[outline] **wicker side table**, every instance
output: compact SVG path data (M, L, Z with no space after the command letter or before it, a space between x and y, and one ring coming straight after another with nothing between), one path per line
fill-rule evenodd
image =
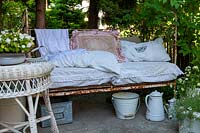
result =
M53 69L53 67L50 63L44 62L40 62L36 63L26 63L18 65L10 66L0 66L0 99L3 99L14 98L15 100L25 113L28 117L28 121L13 124L2 122L0 120L0 125L6 128L0 129L0 132L5 132L10 131L18 133L21 132L16 129L24 127L23 128L23 132L25 132L26 128L30 126L30 132L32 133L36 133L38 132L37 127L37 123L48 119L51 119L51 131L57 133L59 132L57 126L54 115L52 111L51 105L49 97L48 89L51 84L50 77L50 73ZM49 115L40 118L36 118L36 115L38 103L40 95L42 92L44 101L49 113ZM28 107L28 111L23 105L18 98L21 97L25 97L23 96L27 97ZM35 101L33 101L33 95L35 95Z

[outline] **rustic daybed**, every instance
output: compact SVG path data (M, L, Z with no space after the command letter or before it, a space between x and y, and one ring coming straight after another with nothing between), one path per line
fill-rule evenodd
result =
M118 40L118 33L111 31L104 31L94 30L78 31L76 30L72 32L72 36L69 40L68 29L35 29L37 42L40 53L43 58L41 59L50 60L56 66L51 74L51 80L54 82L49 91L51 96L57 96L72 95L105 92L128 90L140 89L156 87L171 86L175 88L176 84L175 79L183 72L173 63L176 63L176 45L167 47L167 50L170 56L172 63L168 63L170 59L166 59L154 54L155 60L148 59L152 53L156 53L156 48L160 48L163 50L160 45L158 46L154 46L154 40L147 43L136 44L132 44L132 42L126 41L122 41ZM81 66L77 68L77 62L75 62L75 66L73 60L78 58L78 63L82 63L81 65L85 64L79 59L83 57L79 55L87 53L89 55L87 50L92 51L100 50L101 51L109 51L106 53L104 53L99 62L97 59L96 54L103 54L99 51L91 53L96 57L90 57L90 61L87 56L87 62L92 62L93 64L85 65L89 67ZM116 71L110 66L108 66L109 71L105 71L105 67L100 63L104 64L104 60L108 62L106 55L107 54L110 56L109 52L116 56L119 63L120 72ZM148 55L141 55L141 53L148 50L152 50L151 48L147 48L151 45L155 51L149 51ZM136 56L133 54L132 56L132 49L135 50L139 57L135 58ZM78 56L73 52L78 50L79 54ZM162 43L161 39L157 39L158 43ZM124 49L124 51L129 53L127 55L121 51ZM114 64L117 62L113 62L114 67L118 66ZM63 59L68 55L67 59ZM109 65L111 65L112 61L111 60ZM133 46L133 49L129 48ZM131 60L133 56L134 60ZM124 45L122 46L122 42ZM86 51L83 49L87 49ZM64 51L68 51L67 53ZM66 60L68 60L67 64Z

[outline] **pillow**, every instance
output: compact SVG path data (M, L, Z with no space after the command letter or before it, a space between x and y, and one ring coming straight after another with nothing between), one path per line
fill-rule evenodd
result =
M101 51L105 51L110 52L117 56L119 61L123 61L124 59L120 52L121 52L120 49L118 35L120 34L116 31L101 31L97 30L83 31L78 31L76 30L72 32L71 43L70 45L71 49L83 48L92 51L98 50Z
M53 64L58 67L88 67L95 68L95 69L107 72L113 72L117 74L120 74L120 62L119 64L115 55L109 52L103 51L90 51L82 50L76 49L78 50L74 50L62 52L51 58L48 60Z
M124 54L128 61L170 61L170 58L165 49L163 45L162 46L163 40L162 38L158 38L153 41L145 42L141 43L137 43L137 44L133 42L125 41L121 41L121 45L122 53Z

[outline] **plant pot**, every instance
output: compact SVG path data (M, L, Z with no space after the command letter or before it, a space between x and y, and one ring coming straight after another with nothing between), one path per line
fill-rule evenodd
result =
M12 65L19 64L24 62L26 58L24 53L4 53L0 54L0 65Z
M179 133L199 133L200 129L200 125L199 127L200 123L200 121L198 120L193 120L185 119L185 120L180 122L179 125Z
M24 112L17 103L14 99L1 99L0 102L0 115L1 121L13 123L14 122L24 122L25 120L25 116L26 116ZM19 100L21 101L23 106L27 105L26 104L26 98L24 97L20 97Z

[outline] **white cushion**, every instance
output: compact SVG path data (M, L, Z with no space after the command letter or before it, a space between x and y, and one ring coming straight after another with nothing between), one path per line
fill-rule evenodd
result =
M121 41L121 45L122 53L124 54L128 61L170 61L170 58L165 49L163 45L162 46L163 41L162 38L158 38L153 41L145 42L141 43L137 43L137 44L133 42L127 41Z

